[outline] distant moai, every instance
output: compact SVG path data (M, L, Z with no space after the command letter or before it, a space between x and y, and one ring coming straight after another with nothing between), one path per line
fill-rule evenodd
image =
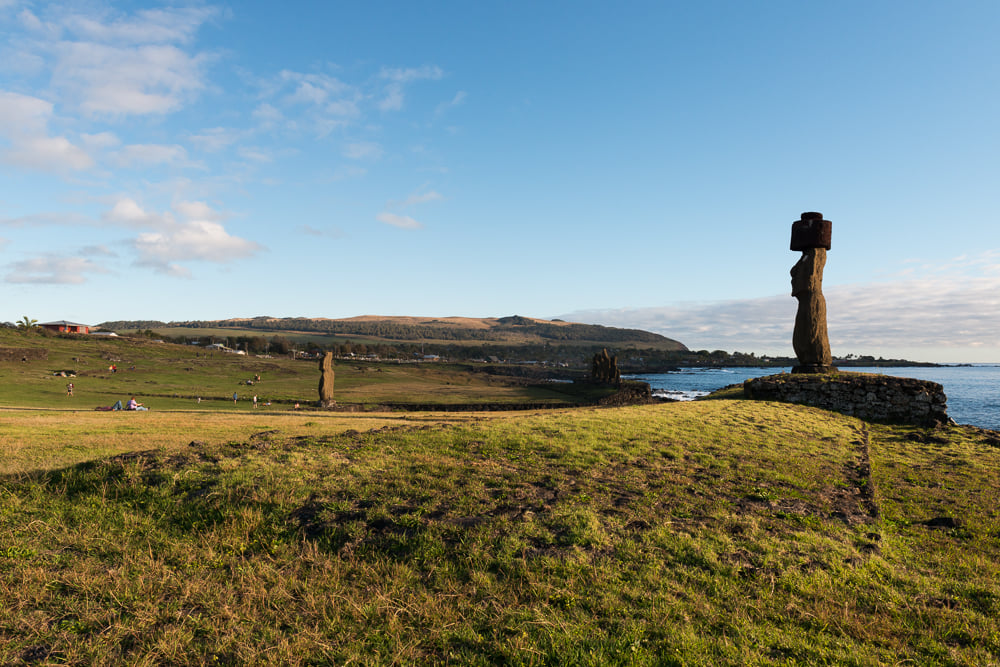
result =
M820 212L806 212L801 214L801 219L792 224L791 251L802 251L801 257L791 270L792 296L799 300L793 335L793 347L799 363L792 369L792 373L824 373L838 370L832 365L832 356L828 340L826 303L822 290L823 271L826 261L827 251L831 248L832 222L824 219Z
M592 380L597 383L618 385L621 383L620 374L617 365L617 356L610 356L605 348L601 352L594 355L592 363Z
M335 374L333 364L334 356L332 352L326 352L320 363L320 367L321 375L319 383L319 405L322 407L331 407L335 405L334 394L334 386Z

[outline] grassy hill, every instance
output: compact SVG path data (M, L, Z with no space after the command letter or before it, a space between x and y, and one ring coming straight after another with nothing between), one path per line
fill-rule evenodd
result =
M769 665L1000 664L1000 434L967 427L932 429L878 425L808 407L731 399L613 409L583 408L490 413L341 413L169 408L141 414L13 407L8 393L0 420L0 664L328 664ZM134 361L155 371L161 358L137 354ZM3 386L16 379L10 362L0 365Z
M276 318L262 317L207 321L163 322L141 322L119 321L101 323L103 328L118 331L152 330L168 335L204 335L203 331L254 333L258 335L271 335L278 333L307 334L331 338L350 338L373 342L400 342L434 344L471 344L498 343L519 345L556 344L591 345L685 351L686 347L680 342L646 331L538 319L516 316L497 318L433 318L365 316L342 319L310 318Z

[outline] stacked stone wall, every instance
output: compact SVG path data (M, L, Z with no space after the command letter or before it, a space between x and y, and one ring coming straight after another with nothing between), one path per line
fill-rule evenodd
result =
M947 398L941 385L933 382L889 376L849 373L828 374L782 374L747 380L744 384L744 393L749 399L770 400L809 405L868 420L929 426L948 422Z
M43 361L48 359L48 351L43 348L22 348L0 347L0 362L21 361Z

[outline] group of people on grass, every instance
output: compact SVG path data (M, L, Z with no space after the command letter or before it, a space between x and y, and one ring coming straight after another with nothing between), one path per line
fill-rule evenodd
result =
M96 410L107 411L116 411L120 410L133 411L146 411L149 409L136 400L135 396L131 396L129 400L123 405L120 399L116 403L109 407L101 407L95 408Z

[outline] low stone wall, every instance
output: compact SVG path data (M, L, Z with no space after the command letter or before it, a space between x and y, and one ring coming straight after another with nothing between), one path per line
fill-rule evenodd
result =
M947 398L941 385L933 382L889 376L854 373L834 373L830 374L780 374L744 381L744 395L750 399L778 401L809 405L868 420L929 426L947 423Z
M43 348L22 348L0 347L0 362L21 361L30 361L47 360L48 356L47 350Z

